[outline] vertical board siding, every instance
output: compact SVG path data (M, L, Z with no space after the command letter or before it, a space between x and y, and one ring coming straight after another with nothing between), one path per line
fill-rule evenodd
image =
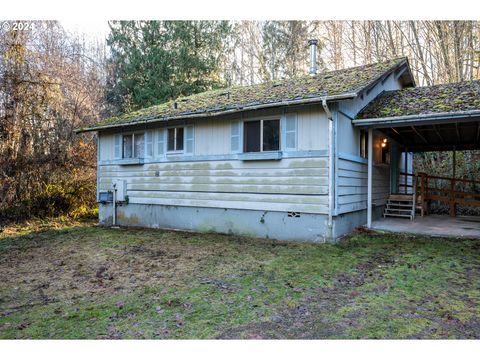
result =
M365 209L367 206L367 164L362 163L352 160L340 158L338 165L338 181L337 185L338 197L338 212L342 213ZM373 170L373 201L374 205L384 205L390 193L390 170L389 166L381 165L374 165Z
M298 150L302 150L306 151L311 150L324 150L328 149L328 120L324 112L320 106L313 106L297 112L297 136L298 142L297 146Z
M100 152L98 157L100 161L107 161L115 159L115 135L111 134L105 134L99 133L99 149L96 150ZM118 156L121 157L121 143L120 148L116 151L119 151Z
M232 149L232 123L241 121L240 118L231 118L213 117L211 118L201 119L192 121L194 137L193 142L193 151L190 155L198 156L221 155L226 155L243 151L243 140L242 135L243 131L239 130L240 136L238 139L238 149ZM316 105L287 110L297 116L295 140L296 140L295 149L301 151L320 150L324 150L328 149L328 121L322 108ZM114 142L115 134L107 133L100 133L101 148L100 161L105 161L114 160ZM284 112L277 110L268 110L258 111L244 117L245 120L268 118L282 118ZM154 135L155 148L158 148L158 133L157 129L163 129L159 124L158 128L152 128ZM158 153L156 149L154 152L156 158L162 158L163 154ZM287 140L281 137L282 144ZM285 150L293 150L287 149L282 145Z
M99 169L99 187L101 191L109 190L114 179L126 180L129 202L134 203L228 208L279 211L290 211L327 214L328 164L326 156L317 158L285 159L278 161L221 161L156 163L131 166L101 165Z

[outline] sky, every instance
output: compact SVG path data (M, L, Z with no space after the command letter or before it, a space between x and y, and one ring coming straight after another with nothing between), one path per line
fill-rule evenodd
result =
M105 39L109 31L108 22L105 20L78 21L66 20L59 21L66 31L72 33L84 34L86 38L92 40L101 39Z

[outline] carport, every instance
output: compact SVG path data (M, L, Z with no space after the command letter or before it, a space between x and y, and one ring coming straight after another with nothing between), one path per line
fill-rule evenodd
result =
M451 215L455 216L455 208L457 204L473 206L480 206L480 194L476 190L476 180L455 178L455 150L480 150L480 81L459 83L415 88L384 92L359 113L356 119L352 121L355 126L368 130L368 160L367 227L372 228L373 143L373 131L378 131L390 139L397 149L405 154L432 151L453 151L452 176L432 176L428 174L399 173L399 166L396 162L391 162L392 193L398 192L399 184L394 182L403 175L404 192L410 187L414 205L413 214L417 208L421 210L421 214L428 213L430 201L448 202ZM431 180L445 184L442 188L435 188L430 185Z

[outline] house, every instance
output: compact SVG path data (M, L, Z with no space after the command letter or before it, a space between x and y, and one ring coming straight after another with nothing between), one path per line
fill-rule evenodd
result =
M355 127L351 120L381 93L413 86L414 82L406 57L385 62L316 74L315 65L310 73L300 78L274 81L257 85L210 91L182 98L107 120L92 127L78 130L78 132L94 131L98 133L98 161L97 184L100 223L106 225L138 226L229 233L289 240L332 241L367 222L367 166L369 131ZM371 130L373 168L372 217L380 216L391 189L392 162L404 164L394 138ZM411 167L411 155L407 158L407 166Z

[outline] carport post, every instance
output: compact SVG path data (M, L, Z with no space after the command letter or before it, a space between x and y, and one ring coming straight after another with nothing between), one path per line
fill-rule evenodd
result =
M368 168L367 191L367 227L371 229L372 223L372 197L373 163L373 131L370 127L368 130Z

